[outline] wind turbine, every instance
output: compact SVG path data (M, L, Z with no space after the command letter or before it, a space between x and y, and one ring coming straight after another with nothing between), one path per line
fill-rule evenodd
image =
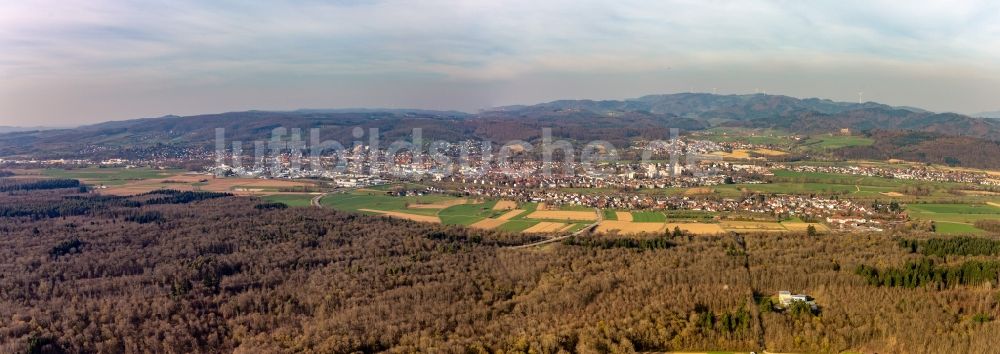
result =
M863 92L858 92L859 99L858 103L861 104L863 104Z

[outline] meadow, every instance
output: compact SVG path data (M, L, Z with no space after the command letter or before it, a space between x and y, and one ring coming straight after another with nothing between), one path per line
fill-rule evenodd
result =
M1000 220L1000 207L984 204L922 204L912 203L905 207L911 219L935 221L936 233L949 234L983 233L984 231L974 227L974 223L979 220Z
M506 213L506 211L498 210L494 210L494 205L498 202L495 200L483 203L454 205L439 211L438 215L441 219L442 223L448 225L470 225L480 221L486 218L495 218Z
M348 193L330 194L322 199L321 204L326 207L369 214L378 214L418 221L440 223L446 225L458 225L484 229L492 229L510 232L575 232L587 226L590 222L560 219L560 215L585 213L593 219L593 208L568 207L564 210L537 211L538 203L520 203L516 209L507 209L512 203L505 203L505 208L496 209L497 200L490 200L483 202L466 202L467 199L441 195L411 196L404 197L385 195L381 191L370 189L361 189ZM552 217L529 217L529 215L541 212Z
M792 135L784 131L771 129L752 129L729 127L717 127L708 130L705 134L699 135L698 138L717 142L744 142L761 145L782 146L792 146L796 141Z
M633 222L657 222L661 223L666 221L666 217L663 213L656 211L631 211Z
M983 234L987 232L977 228L975 226L963 223L959 223L943 221L936 221L935 226L935 232L941 234Z
M316 196L308 194L275 194L262 197L263 200L270 202L282 203L290 207L307 207L311 206L311 200Z
M859 136L821 135L823 136L814 136L800 142L799 147L809 150L831 150L845 147L858 146L869 146L874 144L874 140L870 138Z
M142 167L140 168L96 167L67 169L55 168L40 170L44 176L55 178L62 178L79 179L84 182L90 184L99 184L108 186L121 185L129 182L149 179L164 178L175 175L184 173L184 170L170 169L158 169Z
M399 212L411 214L430 216L436 216L441 209L419 208L407 208L408 204L427 203L433 203L451 200L457 198L440 195L412 196L398 197L400 196L390 196L373 192L356 191L351 193L340 193L328 195L321 200L321 204L326 207L330 207L338 210L359 211L363 209Z

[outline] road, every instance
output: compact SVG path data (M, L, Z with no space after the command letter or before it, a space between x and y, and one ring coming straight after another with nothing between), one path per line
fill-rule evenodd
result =
M571 234L566 235L552 238L528 244L508 247L510 249L522 249L534 247L556 242L558 242L569 237L573 236L577 236L591 229L596 227L603 219L603 214L598 208L594 208L597 218L595 222Z
M326 196L327 194L328 193L324 193L316 196L312 198L310 202L311 206L317 207L318 208L322 208L322 206L320 202L322 198Z

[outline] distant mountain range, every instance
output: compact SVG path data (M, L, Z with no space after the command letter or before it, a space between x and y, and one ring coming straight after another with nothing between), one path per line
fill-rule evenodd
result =
M1000 111L990 111L988 112L983 112L977 113L972 116L982 118L987 118L1000 119Z
M500 107L486 111L538 111L568 109L584 110L597 113L640 111L675 115L693 118L706 118L723 117L737 119L749 119L770 116L777 113L785 113L798 110L806 110L828 114L864 108L872 108L893 109L893 107L872 102L860 104L813 98L800 99L779 95L756 94L752 95L718 95L703 93L679 93L681 94L649 95L634 99L597 101L591 100L560 100L528 106L512 106Z
M563 100L529 106L507 106L484 111L482 115L540 115L571 111L588 112L605 115L627 112L648 112L654 114L665 114L694 119L711 125L736 126L759 128L778 128L797 133L825 133L847 128L861 132L877 129L888 130L908 130L995 140L1000 140L1000 123L952 113L935 113L913 107L895 107L874 102L858 103L848 103L814 98L802 99L778 95L717 95L698 93L685 93L668 95L652 95L629 100L617 101Z
M383 139L408 138L413 128L421 128L425 140L440 139L454 141L485 138L499 143L515 139L532 142L540 138L542 128L552 128L553 137L580 141L605 140L622 147L635 139L667 139L670 127L688 131L720 126L756 128L775 128L799 134L817 134L835 132L845 127L859 133L879 131L916 132L930 134L921 138L954 136L987 141L1000 141L1000 120L980 119L953 113L936 113L910 107L895 107L874 102L852 103L813 98L801 99L779 95L718 95L698 93L662 94L624 100L562 100L532 105L495 107L475 113L410 109L350 109L236 112L179 117L171 116L101 123L72 129L19 132L0 134L0 156L23 155L42 155L57 156L93 154L97 152L112 154L165 146L182 148L214 146L215 128L226 128L227 139L248 141L268 139L273 127L301 128L306 138L309 128L320 128L322 140L332 139L347 145L356 139L352 134L355 127L378 129Z
M0 126L0 134L5 133L17 132L32 131L48 130L57 129L61 129L59 128L39 126L29 127L5 126Z

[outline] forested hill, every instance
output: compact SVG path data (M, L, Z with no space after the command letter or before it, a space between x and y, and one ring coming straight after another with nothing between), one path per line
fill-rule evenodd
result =
M959 136L947 136L933 133L915 132L885 131L874 131L871 135L874 141L873 145L846 147L834 151L838 156L848 159L883 160L898 159L956 166L992 169L1000 169L1000 142Z
M44 157L87 157L82 155L100 153L114 154L124 151L164 146L212 148L216 128L226 128L227 139L248 141L269 139L273 127L302 128L305 135L309 128L320 128L321 138L351 143L353 128L378 129L383 139L408 138L414 128L422 128L423 138L455 141L470 139L504 142L515 139L533 142L540 138L542 128L552 128L554 137L581 141L607 140L621 147L637 139L667 139L671 128L692 131L717 126L733 126L757 128L778 128L794 133L806 134L829 133L848 127L859 134L874 130L925 132L998 141L1000 137L1000 120L981 119L950 113L939 114L912 108L898 108L872 102L860 104L817 99L801 99L777 95L740 95L675 94L646 96L635 99L617 101L564 100L529 106L510 106L490 109L474 114L446 111L408 110L304 110L283 112L251 111L178 117L172 116L103 123L71 129L0 134L0 156L30 155Z
M532 240L519 235L308 208L297 208L219 193L160 191L138 196L107 196L90 193L72 180L46 183L0 178L0 270L0 352L5 353L287 353L424 352L503 353L722 351L831 352L909 352L920 347L929 352L990 352L997 332L997 325L968 319L973 313L995 313L995 291L980 282L948 283L954 291L935 291L932 286L902 291L892 286L893 267L914 258L891 234L808 236L804 233L763 237L701 236L697 237L653 235L635 240L611 235L573 239L541 249L510 249L504 247ZM772 296L780 290L805 291L816 297L819 310L775 308Z
M377 129L383 140L411 139L414 129L419 127L426 142L439 139L455 142L467 139L486 140L505 142L516 139L533 142L541 138L543 128L552 128L554 137L584 140L605 140L624 147L635 138L662 139L669 138L669 128L679 128L685 130L699 130L707 128L707 124L694 119L644 112L631 112L612 117L602 116L586 112L556 112L534 116L511 115L447 115L430 113L372 112L354 112L301 111L289 112L248 111L181 117L164 117L105 123L65 130L0 134L0 156L33 155L64 157L89 157L95 151L113 154L126 150L165 146L213 148L216 128L224 128L228 140L252 141L270 139L273 128L301 129L303 139L309 138L309 129L318 128L323 140L335 140L347 145L358 139L352 134L359 126L366 135L360 140L367 141L370 129Z
M834 132L842 128L848 128L860 132L874 129L931 132L957 136L965 136L1000 141L1000 122L992 120L975 118L953 113L935 113L910 107L895 107L874 102L856 103L838 102L816 98L800 99L787 96L759 94L749 95L718 95L699 93L683 93L667 95L652 95L623 101L563 100L529 106L510 106L484 111L483 115L520 115L525 116L542 115L568 111L583 112L612 116L626 112L648 112L654 114L669 114L719 125L740 126L759 128L779 128L795 133L813 134Z
M677 94L649 95L633 99L619 100L560 100L528 106L508 106L495 108L487 111L545 111L575 109L600 113L638 111L647 111L655 113L666 113L689 117L725 117L732 113L740 113L730 117L736 119L749 119L802 110L828 114L867 108L893 109L893 107L873 102L860 104L835 101L815 98L801 99L780 95L755 94L751 95L719 95L704 93L681 93Z

